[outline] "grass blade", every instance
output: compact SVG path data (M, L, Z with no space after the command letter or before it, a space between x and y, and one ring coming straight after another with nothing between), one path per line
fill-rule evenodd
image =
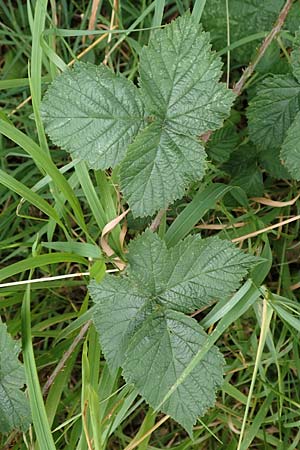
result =
M200 191L195 195L193 199L179 215L169 228L165 236L165 239L168 247L172 247L179 241L185 237L206 213L210 209L214 208L217 201L229 191L233 187L218 183L216 184L211 184L202 191Z
M42 395L40 387L33 349L31 331L30 293L30 287L28 286L24 296L21 313L22 321L22 342L24 363L28 389L33 422L34 428L39 446L40 449L47 450L55 450L55 446L49 425L46 413Z

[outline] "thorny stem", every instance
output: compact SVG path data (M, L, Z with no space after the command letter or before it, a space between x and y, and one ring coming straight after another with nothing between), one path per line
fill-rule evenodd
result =
M159 226L162 219L165 213L165 209L161 209L157 214L154 219L149 228L153 232L155 232Z
M48 379L43 388L43 395L45 396L59 373L64 367L66 363L69 358L73 353L76 347L80 341L84 336L88 329L91 324L91 320L89 320L81 329L79 333L76 337L73 342L69 348L64 354L62 358Z
M257 55L253 61L249 65L243 73L240 79L233 88L233 92L239 96L241 93L247 80L253 73L257 65L262 58L266 51L269 46L273 40L280 31L285 21L289 11L294 1L295 0L287 0L284 6L279 15L274 27L264 40L259 49Z
M270 32L266 37L259 48L256 56L252 62L248 66L243 73L241 77L238 81L233 88L233 92L238 96L242 93L246 82L252 75L256 67L264 55L267 49L271 43L280 31L283 26L294 0L287 0L284 6L280 12L277 20L274 26ZM213 131L209 131L200 137L204 143L208 141Z

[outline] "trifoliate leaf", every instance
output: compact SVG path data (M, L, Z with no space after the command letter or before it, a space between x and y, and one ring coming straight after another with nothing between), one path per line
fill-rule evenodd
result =
M46 131L54 143L71 152L73 156L87 161L92 169L114 167L125 155L127 147L139 130L143 122L143 108L138 91L134 84L121 75L116 75L104 65L96 66L91 64L77 63L74 68L66 71L56 78L49 88L42 103L42 114L46 127Z
M134 285L127 277L107 276L99 285L96 281L92 281L89 286L90 293L96 305L94 316L93 315L95 326L100 336L102 349L111 369L115 369L121 366L123 362L126 349L134 331L145 318L147 314L147 306L148 297L139 292Z
M149 230L130 243L127 257L129 264L125 274L119 276L109 275L99 284L94 281L90 284L89 289L96 306L94 314L94 323L99 333L101 346L110 368L124 367L126 381L134 384L139 391L152 406L157 407L206 339L205 333L193 319L185 317L182 312L190 313L214 300L222 299L232 293L239 285L242 278L256 261L254 257L245 254L236 248L232 243L215 238L202 239L198 236L190 236L169 249L157 235ZM182 424L189 432L198 415L204 414L207 408L213 405L215 389L222 383L222 358L215 347L181 385L164 406L164 411Z
M248 110L249 132L251 140L256 144L261 153L260 158L264 166L272 176L283 178L290 176L281 163L279 157L279 150L284 140L287 130L292 123L296 115L300 109L300 85L292 76L277 76L266 78L257 89L257 94L251 101Z
M161 311L149 316L134 336L127 351L124 366L124 377L128 383L133 383L138 390L150 405L154 408L158 407L170 388L178 379L185 368L203 345L207 339L207 335L194 319L174 311ZM202 360L166 402L162 407L162 411L169 415L183 426L190 434L198 416L204 415L208 408L215 404L215 392L223 383L223 367L224 361L222 356L216 347L212 347Z
M292 66L293 74L299 83L300 83L300 31L298 31L295 35L295 39L293 45L293 50L291 53L291 62Z
M20 346L18 342L14 341L8 333L5 325L0 321L0 433L6 433L15 430L27 431L31 421L31 415L28 401L24 393L20 389L24 387L25 383L25 375L23 367L18 358L20 351Z
M209 35L203 32L201 26L195 23L191 16L186 15L177 19L163 29L154 32L148 46L143 48L140 57L140 79L141 93L147 112L154 117L154 122L140 133L129 148L125 159L121 164L121 186L134 216L144 216L151 215L159 209L167 207L173 201L182 197L189 182L202 179L206 167L204 150L195 138L209 130L216 130L228 115L234 96L224 83L219 83L222 64L220 59L210 50Z
M300 111L296 116L296 117L290 128L289 128L281 150L281 157L284 164L294 179L300 181Z
M160 208L165 208L174 200L180 198L184 195L185 189L192 180L199 180L203 177L206 166L205 162L206 154L203 147L195 138L177 133L158 122L154 122L146 128L138 135L133 144L129 146L126 157L121 164L120 176L121 180L121 187L130 206L134 216L146 216L151 215Z
M175 20L163 29L154 32L148 46L144 47L140 56L140 83L142 94L147 111L162 120L166 128L170 128L176 132L195 136L220 127L223 121L228 115L235 95L226 88L225 83L219 83L222 66L221 60L211 50L209 39L209 34L202 31L202 27L195 22L191 16L185 15Z

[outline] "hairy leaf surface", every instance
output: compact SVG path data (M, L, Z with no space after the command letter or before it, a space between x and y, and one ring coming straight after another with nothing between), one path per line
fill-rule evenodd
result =
M294 121L288 131L281 150L281 157L284 164L294 179L300 181L300 111L296 117Z
M157 408L170 388L177 380L185 368L206 341L207 335L194 319L174 311L156 312L147 318L133 338L127 351L124 367L124 376L127 382L133 384L153 408ZM202 416L215 402L215 390L221 386L223 379L223 368L224 360L218 349L214 346L163 406L161 410L176 420L191 434L192 428L198 416Z
M121 187L130 206L134 216L144 216L151 215L161 208L165 208L173 201L183 196L186 188L191 180L199 179L203 177L206 166L205 162L206 154L200 143L193 137L177 133L158 122L154 122L141 132L129 148L126 157L122 163L120 172L121 182Z
M87 161L91 167L95 169L113 167L125 156L127 147L139 130L143 122L143 108L137 88L126 77L116 75L104 65L96 66L91 64L77 63L74 68L65 72L56 78L46 93L42 105L42 114L46 127L46 131L54 143L71 152L73 156Z
M124 355L130 339L135 329L145 318L147 314L147 297L137 290L133 283L127 278L123 277L108 276L99 284L94 281L89 285L90 293L96 304L94 319L95 326L98 331L101 338L101 343L104 354L111 368L115 369L123 365Z
M147 111L163 120L165 125L179 133L194 135L199 135L207 131L219 128L229 112L234 96L224 83L219 83L222 65L221 61L211 50L208 33L203 32L201 26L195 23L189 14L179 18L163 29L156 31L147 46L143 48L140 57L140 84L144 101Z
M25 383L25 375L23 367L18 358L20 351L20 346L18 342L14 341L8 333L5 325L0 321L0 433L6 433L18 429L25 432L29 428L31 417L29 404L25 395L20 389L24 387Z
M206 335L196 321L183 315L219 299L229 296L236 288L256 259L238 250L232 243L215 238L202 239L192 235L168 250L164 241L151 231L147 231L129 244L128 265L126 273L120 276L108 275L100 285L94 281L90 284L89 289L96 306L94 314L94 323L99 333L102 349L111 368L123 367L126 380L134 385L150 404L155 407L159 405L165 395L206 340ZM202 414L214 403L215 389L222 383L222 357L214 347L163 407L163 410L184 426L189 432L198 415Z
M230 242L214 238L202 239L198 236L189 236L172 248L167 249L166 244L156 235L148 231L130 244L128 258L129 263L128 274L149 296L158 296L158 302L172 309L189 313L208 304L214 299L221 299L231 294L238 287L241 280L246 274L248 269L256 259L240 251Z

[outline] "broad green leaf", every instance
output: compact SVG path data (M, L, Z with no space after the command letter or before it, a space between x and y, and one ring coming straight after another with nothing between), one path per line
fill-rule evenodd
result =
M124 355L131 337L135 329L145 318L147 314L146 302L148 298L138 291L134 285L128 278L108 275L100 284L93 280L89 286L90 293L96 305L93 317L94 323L100 337L101 346L106 359L111 369L115 369L121 366L124 360Z
M124 376L127 382L133 384L153 408L157 407L168 391L182 373L184 369L203 345L207 338L206 334L194 319L185 316L181 313L173 311L157 311L147 318L132 339L128 348L124 365ZM215 404L215 392L221 385L223 381L223 371L224 359L218 350L214 345L202 360L166 402L161 409L181 424L190 434L198 416L204 415L208 408Z
M293 45L293 50L291 53L291 62L292 66L293 74L299 83L300 83L300 31L297 31L295 35L295 39Z
M251 140L256 144L261 153L260 159L265 167L271 175L278 177L289 177L288 173L281 164L279 158L279 150L285 138L286 132L292 123L296 115L300 110L300 84L291 76L278 76L270 77L261 82L255 97L251 101L248 110L249 132Z
M258 87L256 95L251 101L248 110L249 132L251 140L260 148L276 148L280 147L285 137L285 134L300 108L300 85L295 79L290 76L281 76L277 75L263 80Z
M27 431L31 421L31 415L28 401L23 391L21 391L25 384L25 373L22 365L18 359L20 351L20 346L18 342L13 340L7 332L6 325L0 321L0 433L6 433L15 430Z
M192 17L186 15L179 18L163 29L154 32L148 46L144 47L140 56L140 85L146 109L151 115L157 116L163 121L165 128L172 128L175 132L195 136L220 127L224 119L228 116L234 95L231 91L227 89L225 83L219 83L222 66L221 60L211 50L208 33L204 33L201 26L194 22Z
M128 261L129 265L125 274L120 276L107 275L102 283L91 282L89 289L96 306L94 314L94 322L99 335L103 352L111 368L124 367L126 381L134 384L139 391L153 407L157 407L172 386L206 340L206 336L195 320L183 316L183 312L190 313L214 300L224 299L238 287L242 278L257 259L238 250L232 243L215 238L202 239L198 236L190 236L168 250L165 242L149 230L129 244ZM164 411L182 424L189 432L198 415L204 414L207 408L213 405L215 388L222 383L222 359L216 349L212 349L164 407ZM198 391L193 402L190 401L194 391Z
M284 164L293 178L299 181L300 179L300 111L296 117L294 121L288 130L287 135L282 145L281 154L280 154Z
M157 296L158 303L165 305L169 308L184 312L189 313L208 304L213 300L221 299L233 293L238 287L240 282L256 259L240 251L230 242L216 238L202 239L198 236L190 236L168 250L166 244L156 235L148 231L130 244L128 257L129 265L128 274L140 288L150 296Z
M74 157L86 160L90 166L95 169L113 167L125 156L127 147L139 130L143 122L143 107L139 98L139 94L134 84L122 76L116 75L104 65L96 66L91 64L77 63L74 68L63 73L55 79L49 88L42 103L42 116L46 126L46 131L54 143L72 153Z
M206 166L205 160L206 154L203 147L195 138L175 132L163 124L156 121L143 130L129 147L125 158L121 165L120 175L121 179L121 187L130 206L134 216L146 216L151 215L161 208L167 207L170 203L184 195L185 189L192 180L199 180L203 177Z

